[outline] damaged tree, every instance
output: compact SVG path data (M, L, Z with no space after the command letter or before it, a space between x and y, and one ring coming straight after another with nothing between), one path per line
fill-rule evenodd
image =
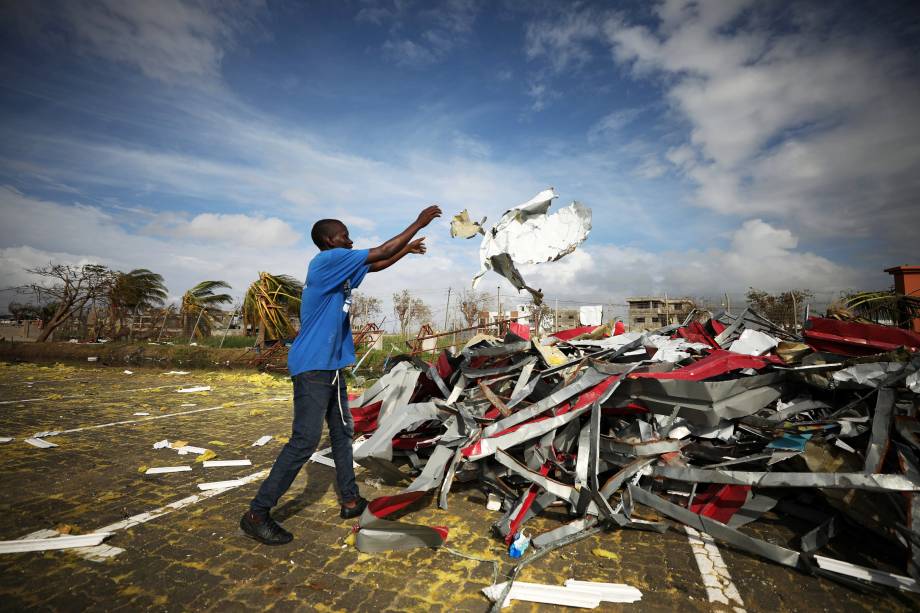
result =
M40 342L47 341L55 330L63 324L80 313L92 302L104 299L113 284L115 275L108 267L96 264L77 266L61 264L50 264L41 268L25 269L29 273L44 280L17 288L18 293L28 293L36 296L39 304L47 302L55 303L55 309L43 326L41 332L35 341Z
M406 334L409 327L412 322L422 323L430 320L431 316L431 311L427 304L419 298L413 297L407 288L401 291L403 292L393 294L393 304L394 314L400 327L400 333L401 337L406 338Z

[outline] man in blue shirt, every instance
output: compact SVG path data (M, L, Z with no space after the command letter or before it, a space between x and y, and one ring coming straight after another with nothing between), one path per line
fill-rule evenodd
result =
M360 516L368 502L358 494L353 467L352 444L354 431L352 417L348 408L346 384L340 369L352 363L355 357L350 325L351 291L361 283L367 273L383 270L410 253L425 254L424 237L413 240L414 235L442 213L440 208L434 205L423 210L415 221L401 233L377 247L367 250L353 250L347 227L341 221L330 219L319 220L312 228L311 238L321 251L310 262L303 291L300 317L301 329L289 352L288 365L294 387L294 410L292 436L283 448L239 524L245 534L265 544L278 545L290 542L293 536L270 517L270 511L289 488L302 466L312 456L321 437L323 420L328 424L336 473L337 491L341 505L340 516L344 519Z

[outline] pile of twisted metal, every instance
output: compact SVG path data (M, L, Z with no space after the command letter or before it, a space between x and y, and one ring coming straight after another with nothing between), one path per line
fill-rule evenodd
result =
M738 316L693 313L682 323L647 332L563 334L533 341L509 333L503 340L478 334L457 353L444 352L431 364L407 356L351 404L357 432L366 439L355 448L355 461L391 484L411 482L401 493L372 500L359 522L355 546L365 552L441 546L448 537L448 528L387 520L388 516L431 494L445 510L454 483L470 483L501 503L502 514L492 527L495 536L509 544L529 520L551 506L568 510L570 520L532 538L532 551L508 581L501 602L522 565L555 548L605 530L631 529L661 533L680 523L742 551L776 563L864 587L873 582L920 592L920 333L874 324L809 317L799 332L789 332L748 309ZM906 560L906 575L865 568L815 554L849 525L890 543L895 559ZM794 517L811 525L795 549L759 540L738 529L768 513ZM639 518L638 506L654 509L653 520Z

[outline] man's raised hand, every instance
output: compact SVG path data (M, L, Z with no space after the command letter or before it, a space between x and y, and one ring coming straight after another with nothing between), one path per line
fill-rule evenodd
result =
M419 226L421 228L425 227L431 223L435 218L440 217L442 212L439 206L435 205L431 205L423 210L418 216L416 222Z
M424 243L425 237L421 237L410 242L408 246L408 252L415 254L424 254L427 249Z

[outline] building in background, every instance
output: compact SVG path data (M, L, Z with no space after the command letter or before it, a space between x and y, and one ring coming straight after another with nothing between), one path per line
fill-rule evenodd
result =
M689 313L695 306L694 302L687 298L670 298L643 296L627 298L628 308L628 322L630 330L646 330L655 329L673 323L682 322Z

